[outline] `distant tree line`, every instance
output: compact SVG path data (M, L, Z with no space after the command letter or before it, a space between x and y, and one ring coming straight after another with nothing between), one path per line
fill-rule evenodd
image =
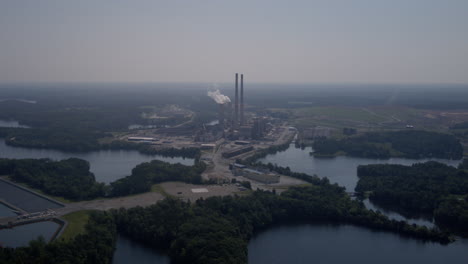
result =
M340 139L319 139L314 141L313 145L314 151L313 155L324 155L333 156L340 152L350 156L372 158L380 158L384 159L392 157L416 158L435 158L458 159L462 158L463 154L463 148L458 140L452 135L426 131L394 131L390 132L370 132L362 135Z
M374 165L362 165L358 167L358 174L359 180L356 187L356 191L361 192L370 192L369 198L377 203L389 206L398 209L405 209L417 212L424 212L434 215L436 222L452 229L468 232L468 172L437 162L428 162L409 166L384 164Z
M166 157L179 157L188 158L199 159L201 152L199 148L192 147L186 148L181 148L179 149L175 148L171 148L157 149L147 144L143 144L118 140L116 140L106 144L102 144L101 149L125 150L137 150L143 154L152 155L160 155Z
M25 183L34 188L39 189L47 194L57 196L76 201L94 199L100 197L112 197L123 196L150 191L152 184L167 181L179 181L198 184L202 183L201 173L205 170L206 166L203 162L197 162L192 166L187 166L180 164L171 164L157 160L137 165L132 171L131 175L115 181L108 185L96 182L94 175L89 170L89 164L87 161L75 158L59 161L53 161L49 159L0 159L0 175L10 175L11 179L17 182Z

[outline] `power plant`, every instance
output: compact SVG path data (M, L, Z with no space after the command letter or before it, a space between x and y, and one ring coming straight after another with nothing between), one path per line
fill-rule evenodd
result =
M211 141L221 137L233 140L244 139L242 140L255 139L261 139L264 135L267 128L268 119L264 117L252 117L248 121L245 115L244 84L244 74L236 73L234 81L234 99L233 106L229 97L223 94L218 90L208 92L208 95L219 105L218 112L218 126L216 127L205 128L205 133L200 134L196 139L198 141ZM239 74L240 76L240 84L239 81ZM240 92L239 89L239 83L240 85Z

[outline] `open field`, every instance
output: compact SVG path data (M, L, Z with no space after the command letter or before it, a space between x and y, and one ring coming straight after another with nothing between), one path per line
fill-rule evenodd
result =
M290 109L269 109L274 112L278 112L289 113L291 124L299 128L304 128L318 126L323 126L340 129L344 127L349 127L367 130L392 129L403 129L408 125L413 125L415 129L421 129L441 131L445 131L454 124L468 121L468 110L434 110L420 109L398 106L383 106L361 107L333 106L313 106L304 108Z
M91 210L82 210L84 211L79 211L71 213L68 214L63 216L62 218L68 222L68 224L66 228L60 237L61 239L68 240L76 236L85 232L85 226L88 221Z

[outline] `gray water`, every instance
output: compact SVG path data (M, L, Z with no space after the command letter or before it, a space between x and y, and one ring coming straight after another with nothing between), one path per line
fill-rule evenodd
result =
M65 152L51 149L37 149L14 147L6 145L4 139L0 139L0 158L8 158L17 159L32 158L36 159L41 158L49 158L55 160L60 160L74 157L86 160L90 163L90 170L95 174L96 180L100 182L109 183L118 179L122 178L131 174L131 171L135 166L144 162L148 162L155 159L171 163L180 163L184 165L194 165L194 159L177 157L173 158L160 156L161 155L145 155L133 150L104 150L82 153Z
M0 229L0 245L7 247L14 247L27 246L30 240L37 239L40 235L44 238L46 242L50 241L50 240L54 234L58 229L60 225L54 222L48 221L44 221L25 225L17 226L11 229Z
M129 263L148 264L169 264L170 262L169 257L162 254L160 254L153 249L148 248L134 242L123 236L119 236L116 245L116 249L114 253L113 260L113 264L125 264Z
M29 128L29 127L24 125L20 125L18 121L10 120L11 121L5 120L0 120L0 127L13 128Z
M341 186L346 187L347 191L353 192L358 181L357 172L358 165L379 164L392 164L411 165L415 163L421 163L431 160L440 162L457 167L461 160L431 159L415 159L393 158L383 160L375 159L340 156L332 158L317 158L308 154L314 150L310 147L307 147L303 150L299 148L295 148L293 143L287 150L266 156L265 158L257 160L261 162L266 163L278 164L278 166L287 167L289 166L292 171L304 173L311 175L316 174L320 177L327 177L331 183L337 183Z
M12 209L5 205L1 203L0 204L0 218L5 217L9 217L17 215L14 213Z
M60 208L62 206L49 200L13 185L0 180L0 199L4 200L10 204L17 207L22 209L29 213L43 211L49 209Z
M320 264L349 263L412 264L418 263L433 264L449 263L454 264L468 264L468 240L461 240L446 246L436 243L429 242L425 243L417 240L405 238L393 233L378 232L359 227L346 225L335 226L327 225L298 225L296 226L284 226L274 228L260 234L249 242L248 249L248 264L255 264L304 264L309 263Z

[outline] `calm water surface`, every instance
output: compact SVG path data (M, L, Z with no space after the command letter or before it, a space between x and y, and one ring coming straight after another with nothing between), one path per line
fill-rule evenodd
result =
M18 121L14 121L0 120L0 127L15 128L29 128L28 126L20 125Z
M425 243L417 240L405 238L393 233L375 232L365 228L345 225L336 226L320 225L299 225L297 226L286 226L270 229L251 240L248 247L249 254L248 259L248 264L301 264L312 263L316 264L353 263L369 264L373 263L388 264L413 264L417 263L432 264L448 263L453 264L468 264L468 241L464 240L456 242L446 246L435 243Z
M12 158L16 159L31 158L49 158L55 160L60 160L74 157L86 160L90 163L90 169L95 175L97 181L108 183L131 174L131 170L137 165L144 162L148 162L155 159L171 163L180 163L186 165L194 165L194 159L175 157L176 158L165 157L157 155L145 155L133 150L105 150L82 153L74 153L48 149L35 149L7 146L4 139L0 139L0 158Z
M60 225L54 222L49 221L45 221L24 225L18 226L11 229L0 229L0 244L6 247L14 247L27 246L30 240L36 239L40 236L44 237L45 241L49 241L60 226Z
M346 187L347 191L353 191L358 181L357 172L358 165L379 164L392 164L411 165L415 163L420 163L432 160L441 162L449 165L456 166L460 163L460 160L430 159L414 159L394 158L383 160L375 159L359 158L343 156L339 156L334 158L316 158L308 154L314 150L310 147L307 147L303 150L295 147L292 143L287 150L266 156L265 158L259 160L259 162L276 164L279 166L285 167L289 166L292 171L297 172L306 173L311 175L316 174L320 177L326 177L333 183L337 183L342 186Z
M0 218L5 217L15 216L16 215L13 211L12 209L5 205L1 203L0 204Z

